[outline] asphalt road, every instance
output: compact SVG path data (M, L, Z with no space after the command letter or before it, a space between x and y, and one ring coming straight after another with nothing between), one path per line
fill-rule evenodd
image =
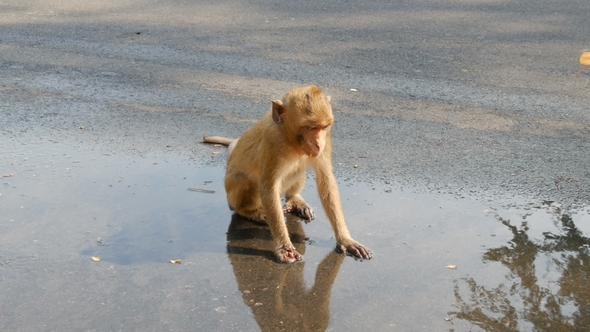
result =
M590 71L578 64L579 55L590 48L590 3L584 0L560 1L501 1L471 0L439 1L251 1L158 1L154 0L116 1L0 1L0 145L29 144L44 141L57 141L131 153L172 150L197 156L206 164L223 165L224 155L214 155L198 141L205 135L237 136L268 109L271 99L279 98L291 87L315 82L332 96L337 118L334 134L337 177L379 184L388 180L401 187L473 197L495 203L525 205L549 199L571 207L586 207L590 201L590 126L589 103Z

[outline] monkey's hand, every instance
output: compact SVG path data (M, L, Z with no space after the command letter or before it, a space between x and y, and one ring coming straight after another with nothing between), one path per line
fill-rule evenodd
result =
M365 259L370 260L372 257L372 252L367 248L361 244L353 240L350 244L346 245L340 244L338 243L336 246L336 251L339 253L345 254L361 259Z
M277 261L278 262L287 264L302 260L301 256L292 245L283 245L277 249L275 253Z

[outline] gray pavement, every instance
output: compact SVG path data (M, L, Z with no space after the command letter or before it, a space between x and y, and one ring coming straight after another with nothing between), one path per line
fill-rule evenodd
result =
M320 1L59 0L0 0L0 269L0 329L9 331L82 330L202 331L315 330L354 331L468 331L589 329L587 284L590 213L590 69L578 64L580 53L590 50L590 3L584 0L558 1L451 0L447 1ZM223 187L224 148L199 143L204 135L238 136L290 88L315 82L331 95L336 113L334 163L348 225L354 237L374 251L373 260L360 262L334 254L333 232L321 209L312 180L303 193L315 210L317 219L310 224L288 223L304 262L286 266L272 262L269 228L239 219L227 209ZM216 193L193 192L186 188L205 188Z
M198 143L202 136L212 134L236 137L269 108L269 100L281 97L290 87L316 82L332 95L337 116L334 138L338 178L375 183L390 181L401 187L482 198L495 204L527 204L549 199L570 206L586 206L590 200L590 128L589 101L590 71L578 64L579 55L590 48L587 1L461 1L444 2L410 1L275 2L269 1L228 2L202 1L104 1L94 4L78 1L1 1L0 8L0 123L2 144L34 143L39 140L56 140L92 144L106 150L139 151L178 150L198 156L205 164L224 165L224 155L213 156Z

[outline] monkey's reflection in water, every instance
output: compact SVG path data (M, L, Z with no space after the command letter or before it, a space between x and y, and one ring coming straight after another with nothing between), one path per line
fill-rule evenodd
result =
M331 289L345 255L336 253L333 249L319 265L316 272L314 285L311 289L307 289L303 276L304 262L293 264L278 264L274 262L273 241L268 226L253 222L238 215L234 214L227 233L228 247L228 256L232 264L237 281L239 290L243 293L243 300L251 309L258 324L262 331L325 331L329 322L329 306ZM305 252L305 236L300 222L287 221L289 233L298 251L302 254Z

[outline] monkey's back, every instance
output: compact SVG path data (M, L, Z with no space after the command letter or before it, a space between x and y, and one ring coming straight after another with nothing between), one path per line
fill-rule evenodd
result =
M280 174L291 173L300 168L305 166L306 162L293 164L287 163L293 170L272 169L279 164L285 165L285 162L279 162L279 160L290 159L299 159L301 156L294 150L284 148L290 145L285 143L286 139L279 125L273 121L271 111L269 111L258 121L251 127L246 130L239 139L229 156L226 171L226 176L238 176L246 178L251 181L257 183L262 168L270 168L271 172Z

